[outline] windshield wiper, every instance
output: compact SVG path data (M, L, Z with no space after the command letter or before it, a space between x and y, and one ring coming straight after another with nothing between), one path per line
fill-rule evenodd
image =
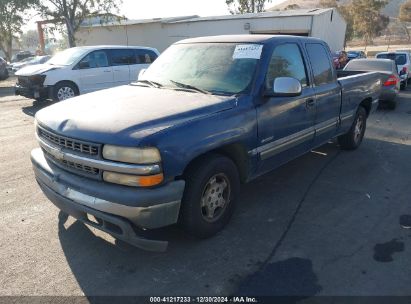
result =
M169 81L171 82L177 86L181 88L192 90L205 94L211 94L211 92L204 90L188 84L186 84L172 80Z
M154 81L146 80L137 80L137 83L144 83L156 88L159 88L164 86L160 83Z

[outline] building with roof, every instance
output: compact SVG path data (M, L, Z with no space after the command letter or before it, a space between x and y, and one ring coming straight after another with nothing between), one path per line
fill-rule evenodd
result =
M156 48L161 52L173 43L182 39L203 36L234 34L283 34L315 37L325 40L333 51L343 49L345 40L346 23L336 9L326 8L328 9L306 9L279 11L210 17L188 16L168 18L159 18L139 20L116 20L103 23L83 24L77 34L78 45L122 44L148 46Z

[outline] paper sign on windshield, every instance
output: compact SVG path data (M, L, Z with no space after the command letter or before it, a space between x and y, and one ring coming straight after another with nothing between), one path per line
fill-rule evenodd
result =
M245 44L243 45L236 45L236 47L233 54L233 59L260 59L262 51L263 45L253 44Z

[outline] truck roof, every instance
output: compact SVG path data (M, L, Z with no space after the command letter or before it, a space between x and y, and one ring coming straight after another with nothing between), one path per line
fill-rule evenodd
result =
M186 39L176 42L176 44L197 43L258 43L268 43L274 40L280 40L295 41L304 40L314 42L319 42L324 43L323 40L317 38L296 36L288 35L272 35L250 34L244 35L229 35L207 36L194 38L190 38Z

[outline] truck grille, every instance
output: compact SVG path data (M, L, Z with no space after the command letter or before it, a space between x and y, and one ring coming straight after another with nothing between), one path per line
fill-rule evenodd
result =
M72 170L77 173L80 171L88 175L92 175L97 176L100 174L100 170L97 168L95 168L88 166L80 164L65 160L60 160L55 157L51 154L46 151L42 150L44 151L46 157L52 160L56 164Z
M38 128L37 132L39 137L44 139L52 143L61 147L82 153L89 155L95 156L99 156L99 146L94 144L87 143L73 139L61 136L46 130L42 128Z

